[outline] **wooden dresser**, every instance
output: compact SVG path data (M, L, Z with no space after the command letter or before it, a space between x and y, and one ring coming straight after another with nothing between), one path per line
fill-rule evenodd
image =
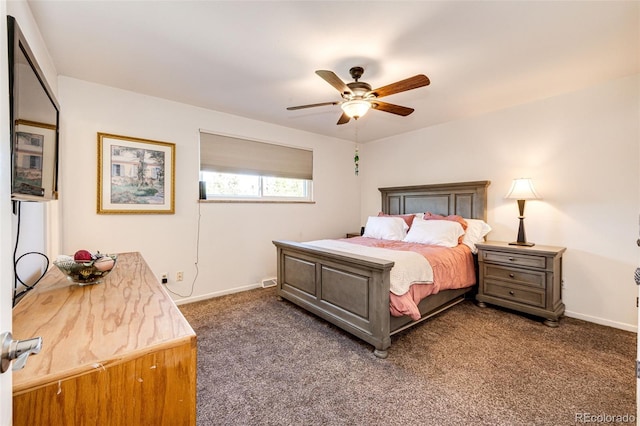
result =
M531 247L512 245L500 242L477 243L479 267L479 286L476 298L479 306L484 307L487 303L497 305L544 318L544 324L553 327L558 327L558 320L564 312L565 308L561 298L562 270L562 258L565 248L539 245Z
M13 310L13 339L44 338L40 354L30 356L24 369L13 372L13 425L196 425L196 334L138 252L119 254L116 267L103 283L86 286L71 283L56 267L51 268L42 280Z

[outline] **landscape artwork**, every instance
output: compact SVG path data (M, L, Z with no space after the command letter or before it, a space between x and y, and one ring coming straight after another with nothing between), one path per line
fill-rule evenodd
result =
M102 133L98 133L98 201L97 212L104 214L137 214L158 213L173 214L175 199L174 189L175 157L175 144L150 140Z
M165 157L164 152L150 149L133 148L117 145L112 145L111 150L111 204L163 204L165 199L164 188L164 179Z

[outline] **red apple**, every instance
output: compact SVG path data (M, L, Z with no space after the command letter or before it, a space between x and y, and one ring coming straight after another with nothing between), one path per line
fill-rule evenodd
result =
M77 262L85 262L92 261L93 259L92 255L89 251L85 250L78 250L74 255L74 260Z

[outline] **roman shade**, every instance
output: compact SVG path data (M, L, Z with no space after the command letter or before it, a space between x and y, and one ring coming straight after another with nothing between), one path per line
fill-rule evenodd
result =
M200 131L200 171L244 174L312 180L313 164L313 154L312 150L291 147L227 136Z

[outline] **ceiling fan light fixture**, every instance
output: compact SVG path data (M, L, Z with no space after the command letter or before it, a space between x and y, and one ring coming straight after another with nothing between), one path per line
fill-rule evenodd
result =
M340 105L345 114L352 118L357 118L361 117L366 114L371 107L370 102L365 100L352 100L344 102Z
M289 107L286 110L293 110L330 105L341 105L342 113L336 124L341 125L349 122L351 118L357 119L366 114L368 110L372 108L380 111L402 116L407 116L414 112L414 109L379 101L378 99L383 97L429 85L431 80L423 74L419 74L372 90L371 85L359 80L365 70L361 67L352 67L349 71L354 82L346 83L332 71L326 70L317 70L316 74L340 92L342 100L334 102L326 102Z

